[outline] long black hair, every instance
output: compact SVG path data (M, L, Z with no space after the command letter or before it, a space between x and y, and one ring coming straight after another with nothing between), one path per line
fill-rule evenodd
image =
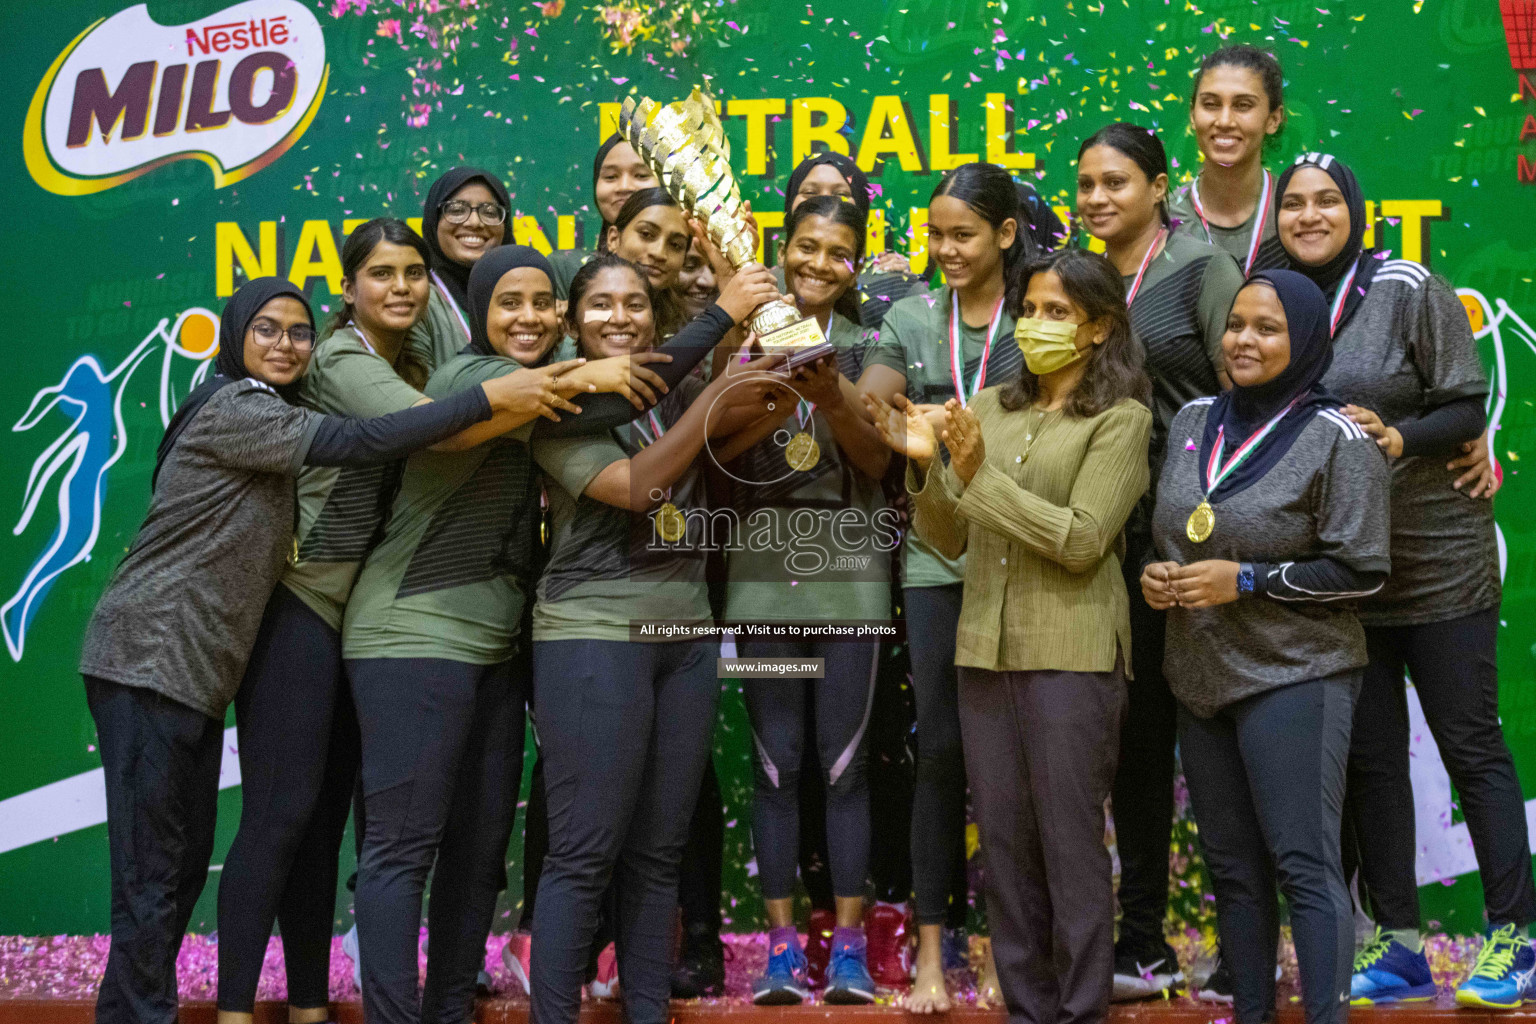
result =
M930 201L941 196L948 196L964 203L995 230L999 230L1008 219L1015 220L1015 240L1003 253L1005 288L1011 292L1017 280L1018 269L1034 257L1035 246L1020 216L1018 191L1014 180L1002 167L986 162L970 162L948 171L930 195ZM929 269L931 274L935 262L930 260Z
M622 235L629 225L643 210L658 206L680 207L678 203L664 188L654 187L639 190L629 197L619 211L612 226ZM671 288L655 291L652 298L659 340L675 334L689 320L680 299Z
M599 273L606 269L617 268L628 270L638 278L652 306L654 319L657 300L657 293L646 273L634 263L612 252L602 252L584 264L576 273L570 282L565 316L567 330L580 347L580 329L582 324L578 317L578 308L592 282ZM653 345L659 344L660 338L658 325Z
M1260 81L1271 111L1280 110L1282 114L1280 128L1272 135L1267 136L1264 143L1266 147L1276 144L1283 133L1287 120L1284 105L1284 74L1278 59L1270 52L1246 43L1223 46L1201 58L1194 77L1194 86L1189 97L1192 111L1197 100L1201 82L1207 73L1215 68L1227 66L1245 69L1254 73Z
M1150 406L1151 384L1145 370L1143 349L1133 336L1121 273L1104 256L1074 246L1049 253L1030 263L1020 272L1018 294L1009 311L1019 319L1024 296L1034 275L1049 272L1055 273L1068 297L1086 314L1086 323L1097 322L1105 325L1106 337L1089 350L1083 375L1064 405L1072 416L1089 417L1100 414L1128 397ZM1039 390L1038 378L1025 364L1020 367L1019 377L1003 386L998 397L1003 408L1010 411L1025 408L1036 400Z
M820 217L849 228L856 238L853 278L834 304L834 311L857 325L861 324L860 303L858 294L857 267L863 260L867 231L867 219L857 204L842 197L830 195L808 197L791 211L786 221L784 232L786 253L799 225L812 217Z
M404 222L396 218L380 217L366 222L349 235L340 251L343 280L355 282L358 274L379 244L383 242L414 248L429 267L431 260L430 251L424 239ZM424 386L430 371L425 363L407 346L402 346L395 367L400 376L418 390ZM355 321L355 310L352 304L345 302L333 315L326 331L327 338Z
M1169 167L1165 148L1154 130L1126 122L1114 122L1100 129L1088 137L1081 145L1078 152L1078 163L1089 149L1099 146L1105 146L1116 150L1132 160L1143 173L1150 184L1160 175L1167 176ZM1159 202L1159 215L1164 226L1171 226L1166 190L1164 199Z

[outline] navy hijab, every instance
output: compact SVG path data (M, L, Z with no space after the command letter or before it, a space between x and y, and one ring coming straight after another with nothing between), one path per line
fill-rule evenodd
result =
M790 174L785 191L785 215L789 213L803 181L814 168L823 165L831 165L848 182L851 192L851 199L867 220L870 208L870 193L867 175L848 156L832 152L823 152L803 159Z
M555 276L552 266L546 258L533 248L520 245L505 245L490 250L476 263L469 276L466 315L470 324L472 339L466 350L481 355L499 355L488 339L487 322L489 310L496 286L504 275L515 269L529 267L542 271L550 279L552 291Z
M430 267L442 281L461 310L466 310L468 283L473 265L460 263L447 257L438 242L438 230L441 218L441 208L457 191L475 180L486 185L507 212L507 217L503 222L501 244L510 243L512 236L512 220L510 199L506 188L496 175L477 167L453 167L440 176L430 187L424 206L421 234L428 247Z
M1288 405L1295 404L1257 449L1212 491L1211 499L1225 498L1253 485L1281 460L1318 411L1341 405L1320 383L1332 363L1333 351L1329 328L1329 305L1319 287L1306 276L1291 270L1275 269L1256 272L1243 288L1268 285L1276 291L1286 316L1291 358L1286 368L1272 380L1251 387L1234 386L1217 397L1208 412L1199 452L1198 472L1203 490L1206 470L1220 429L1224 432L1223 458L1229 458L1236 448Z
M1275 194L1282 198L1295 173L1305 167L1315 167L1327 173L1344 197L1350 220L1350 232L1344 247L1327 263L1314 267L1303 263L1286 249L1290 269L1307 277L1320 288L1330 305L1335 298L1337 289L1352 266L1358 268L1336 329L1341 329L1361 303L1384 256L1380 248L1365 249L1363 243L1366 221L1365 201L1356 177L1348 166L1330 154L1310 152L1301 155L1280 175ZM1277 236L1280 202L1275 205Z
M183 400L171 420L157 448L156 463L151 482L152 492L161 469L179 437L196 414L215 393L227 385L252 376L244 363L244 336L251 323L263 307L272 299L283 296L294 298L302 305L312 327L314 319L305 294L288 280L276 277L263 277L249 280L228 299L219 322L218 348L214 360L214 375L196 388ZM300 384L296 383L272 388L291 405L296 399Z

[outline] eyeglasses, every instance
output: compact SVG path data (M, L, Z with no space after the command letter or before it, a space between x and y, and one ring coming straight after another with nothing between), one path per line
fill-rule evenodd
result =
M472 204L463 200L451 200L444 203L440 208L444 217L449 223L458 224L465 222L472 211L477 213L481 222L488 225L498 225L504 222L507 210L498 203L491 202Z
M258 319L251 324L251 330L258 345L269 349L275 347L285 334L295 351L307 351L312 348L315 337L314 328L307 324L296 324L282 330L275 322L265 319Z

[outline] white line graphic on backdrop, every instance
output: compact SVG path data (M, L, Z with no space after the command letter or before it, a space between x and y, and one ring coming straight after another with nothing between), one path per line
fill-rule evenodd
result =
M127 430L122 417L122 401L133 372L147 359L158 342L163 348L158 401L163 429L173 413L171 370L178 355L200 362L191 382L194 387L207 373L217 334L217 316L207 309L196 307L183 311L173 322L165 317L112 371L104 371L94 355L84 355L74 361L58 384L40 390L12 429L13 433L33 430L56 408L73 419L36 459L29 472L20 517L11 532L19 538L30 526L50 483L62 472L57 491L57 525L42 553L36 558L18 589L0 608L0 625L12 660L22 660L27 629L55 580L66 570L88 559L98 538L108 470L118 462L127 447ZM189 350L179 342L184 332L204 345L198 350Z

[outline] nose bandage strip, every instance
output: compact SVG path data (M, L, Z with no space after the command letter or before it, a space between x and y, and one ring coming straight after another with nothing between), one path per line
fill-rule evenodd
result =
M583 323L590 323L596 321L606 322L610 320L613 315L612 311L596 310L589 310L584 314Z

